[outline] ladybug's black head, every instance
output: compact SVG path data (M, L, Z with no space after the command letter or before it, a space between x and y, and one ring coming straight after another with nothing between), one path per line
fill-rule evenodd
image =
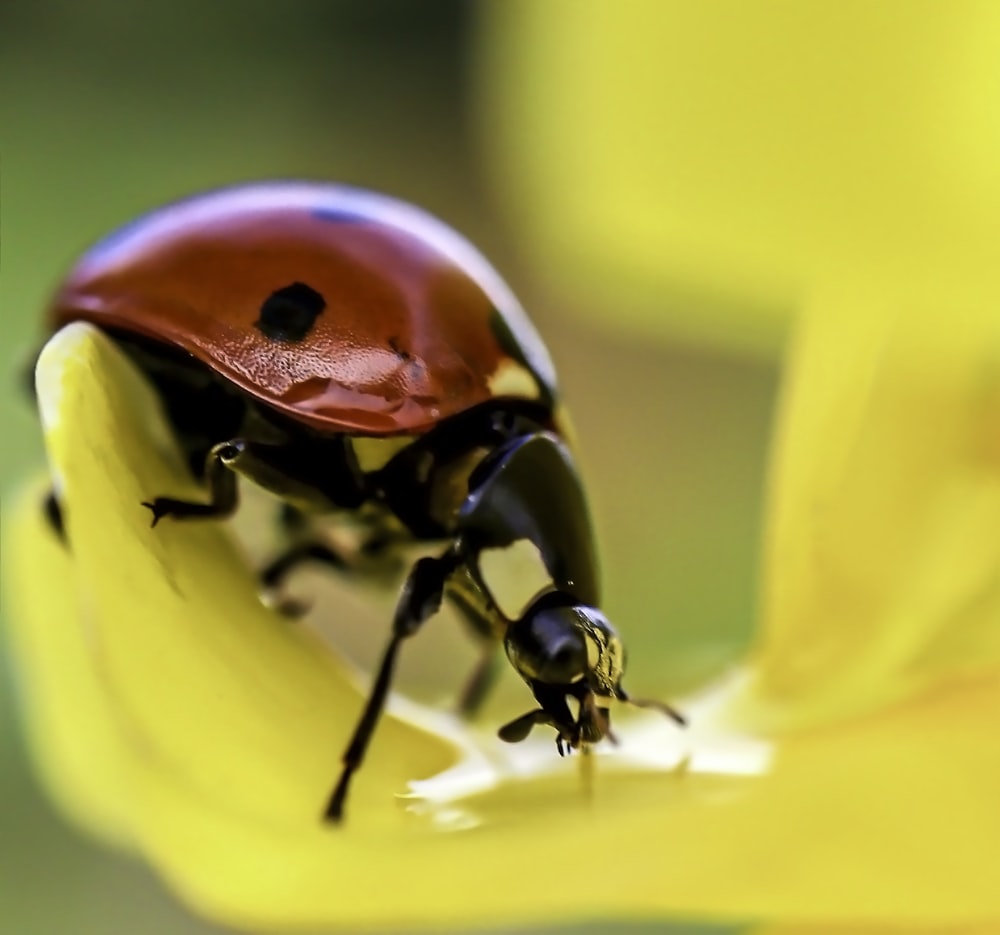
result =
M615 741L610 725L609 707L614 700L658 709L683 725L685 720L670 707L659 702L631 699L620 686L625 664L624 647L615 629L600 610L582 604L563 602L564 595L551 593L534 604L522 618L509 626L505 639L505 648L512 665L530 686L540 707L516 719L499 730L500 739L515 743L526 738L534 726L544 724L557 729L557 746L560 752L606 738ZM568 699L574 699L580 709L575 719L570 709Z
M583 742L592 743L610 735L608 709L612 699L624 697L620 683L624 668L624 650L618 635L606 617L597 609L579 604L558 603L559 595L549 595L548 600L539 601L519 620L508 627L504 647L513 666L532 689L540 708L512 722L499 731L501 738L510 742L522 741L536 724L548 724L558 729L557 742L561 752L564 743L573 749ZM574 698L579 706L579 715L574 719L567 701Z
M572 456L563 440L546 430L511 438L482 459L469 478L469 492L456 517L459 530L475 550L470 572L505 621L505 650L512 665L531 688L539 707L504 726L498 735L509 743L525 739L535 725L555 727L559 751L611 738L609 711L612 700L631 701L620 685L625 665L624 647L613 626L597 607L600 598L599 577L586 500ZM513 556L529 563L512 565L513 575L494 577L494 563ZM679 720L679 716L657 703L647 703L663 709ZM575 717L570 703L579 707Z
M614 696L624 670L624 657L621 641L607 618L597 609L577 604L554 603L550 600L536 602L522 618L509 626L505 641L506 654L518 672L529 682L567 686L582 680L591 691L603 696Z

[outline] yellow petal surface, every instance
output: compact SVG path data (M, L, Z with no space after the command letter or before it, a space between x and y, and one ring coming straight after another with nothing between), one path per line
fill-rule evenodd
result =
M7 617L14 623L8 635L12 655L21 663L17 682L21 706L29 728L27 735L38 773L60 810L74 823L113 844L125 845L129 837L129 806L122 794L123 782L121 756L110 705L91 661L86 629L79 625L80 611L72 581L74 570L68 553L54 533L38 524L49 483L31 484L17 499L12 509L5 508L2 532L3 588Z
M1000 689L992 679L956 683L898 708L786 742L775 754L706 732L695 708L687 771L672 767L671 728L659 720L622 722L622 748L595 755L592 796L584 796L573 763L554 757L549 739L500 761L496 741L426 731L405 720L386 718L358 781L346 827L325 829L316 820L362 698L327 648L258 605L251 574L217 525L165 523L152 532L139 501L153 493L184 493L182 468L148 416L142 385L105 338L77 324L50 341L40 364L40 390L50 456L66 506L73 574L53 580L44 568L20 566L12 584L23 612L14 627L84 628L86 640L17 643L21 673L29 681L50 653L76 654L73 665L91 667L107 706L79 709L78 732L104 731L122 764L113 790L124 802L136 846L190 905L213 918L252 929L445 927L692 914L708 918L965 922L1000 918L995 869L1000 862L1000 818L994 796L1000 782L1000 746L994 742ZM49 532L36 510L15 518L17 539L30 550ZM43 589L64 590L77 615L44 619ZM59 683L48 683L52 705L73 706Z
M759 703L752 711L743 697L743 714L771 727L798 726L863 711L971 672L1000 672L1000 316L995 302L956 300L928 289L918 295L868 283L818 294L805 317L787 380L772 472L762 621L753 688Z
M518 235L541 270L585 311L612 313L615 327L632 324L644 331L772 350L779 346L801 290L829 269L863 265L906 272L929 266L955 272L956 282L994 274L1000 221L1000 5L983 0L938 3L919 0L716 0L620 0L609 2L509 0L484 6L482 21L481 125L485 154Z
M789 923L765 924L747 929L747 935L995 935L997 928L995 923L987 922L955 926L938 923L897 925L890 923L867 922L859 923L814 923L792 922Z

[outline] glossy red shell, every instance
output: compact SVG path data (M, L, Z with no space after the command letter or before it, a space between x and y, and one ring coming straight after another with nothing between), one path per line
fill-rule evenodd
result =
M508 288L484 258L451 228L415 207L374 193L319 183L284 182L241 186L200 196L163 208L119 230L86 253L58 291L49 314L52 329L79 319L181 348L259 401L322 431L377 435L419 433L446 418L500 395L552 401L555 390L554 372L545 347ZM274 293L300 282L321 295L326 306L302 340L275 340L257 326L263 303Z

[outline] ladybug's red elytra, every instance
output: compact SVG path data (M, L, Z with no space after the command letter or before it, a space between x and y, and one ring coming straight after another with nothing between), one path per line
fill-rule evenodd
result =
M537 707L499 730L504 741L522 741L536 724L552 726L560 753L610 737L609 706L615 700L656 707L683 723L666 704L632 699L623 690L624 651L617 633L601 611L598 571L587 503L560 416L554 368L543 343L508 287L475 248L445 224L411 205L368 191L322 183L276 182L237 186L168 205L119 230L85 253L60 287L49 311L50 330L84 319L109 333L152 381L193 472L207 487L204 503L156 495L144 504L158 520L225 517L238 507L238 475L284 499L286 519L299 530L296 543L261 574L264 585L275 586L302 561L318 560L357 575L364 564L303 532L302 517L317 514L348 520L366 531L358 552L391 560L413 542L442 542L441 553L415 561L403 586L380 668L323 814L328 821L341 820L351 777L359 767L387 696L399 646L448 599L484 642L484 656L461 702L471 712L488 686L498 643L533 693ZM513 588L498 570L515 554L536 569ZM61 507L50 498L50 516L58 527Z

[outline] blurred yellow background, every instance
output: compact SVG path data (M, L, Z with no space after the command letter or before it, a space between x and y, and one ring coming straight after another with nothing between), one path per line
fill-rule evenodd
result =
M140 7L113 0L44 0L0 8L0 258L2 489L6 492L43 460L34 414L21 388L23 370L42 338L38 321L49 291L83 246L138 213L184 194L243 179L309 176L367 186L418 202L475 240L504 274L549 342L576 425L606 572L607 610L629 639L631 692L668 697L701 684L741 656L749 642L754 612L766 445L794 282L761 289L685 265L683 252L659 266L646 233L606 228L608 211L569 211L578 192L596 195L589 181L532 168L531 153L558 155L557 142L524 103L523 75L543 76L546 51L511 34L519 14L500 15L499 3L397 0L203 5L186 0ZM16 721L16 672L6 668L0 692L0 805L3 827L0 880L3 932L29 935L140 932L149 935L214 931L183 913L143 867L106 853L77 836L56 818L32 783ZM408 683L417 694L445 693L462 682L468 654L447 655L455 634L445 629L408 666ZM555 93L575 79L552 49L552 86L539 82L536 94ZM606 197L635 177L608 156ZM364 632L345 638L363 660L382 640ZM731 336L746 310L750 337ZM640 155L646 143L641 133L630 143Z

